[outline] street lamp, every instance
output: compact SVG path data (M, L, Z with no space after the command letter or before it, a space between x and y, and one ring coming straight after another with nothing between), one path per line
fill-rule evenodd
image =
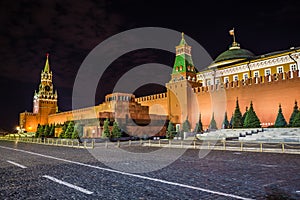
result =
M26 129L21 127L23 126L19 127L21 126L17 126L16 129L20 135L20 133L24 133L25 130Z

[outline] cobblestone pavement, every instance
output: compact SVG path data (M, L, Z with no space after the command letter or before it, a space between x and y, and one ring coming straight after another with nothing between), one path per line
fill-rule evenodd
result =
M170 165L160 170L141 174L137 176L110 171L108 167L94 158L87 150L62 147L0 141L0 199L240 199L300 199L300 162L299 155L262 153L219 151L212 151L205 157L201 159L198 156L199 150L188 150L178 159ZM81 191L45 178L45 175L50 176L92 192L92 194L87 194ZM131 146L123 149L135 152L145 152L154 151L158 148ZM159 158L151 161L151 165L159 162ZM22 168L16 164L26 167ZM175 148L170 151L177 151Z

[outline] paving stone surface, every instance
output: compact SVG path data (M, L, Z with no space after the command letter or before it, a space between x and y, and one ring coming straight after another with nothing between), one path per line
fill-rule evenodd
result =
M59 160L3 148L8 147L55 157L109 169L111 168L94 158L88 150L62 147L0 141L0 199L238 199L229 196L217 194L160 182L89 167ZM171 164L159 170L140 174L138 175L200 188L250 199L300 199L300 155L283 154L219 151L212 151L203 158L199 158L199 150L187 150L181 157ZM93 192L92 194L86 194L42 177L47 175L83 188ZM157 148L134 146L121 148L126 151L141 153L146 153L157 150ZM154 165L161 162L161 157L150 161L138 163L132 161L132 165ZM23 169L6 161L12 161L28 167ZM114 160L115 164L124 164L121 160ZM175 148L169 151L177 151Z

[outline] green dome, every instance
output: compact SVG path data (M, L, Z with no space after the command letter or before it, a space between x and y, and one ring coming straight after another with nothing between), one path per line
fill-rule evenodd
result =
M234 48L235 49L230 49L222 53L215 59L214 63L215 63L227 60L242 59L246 59L254 57L254 54L246 49Z

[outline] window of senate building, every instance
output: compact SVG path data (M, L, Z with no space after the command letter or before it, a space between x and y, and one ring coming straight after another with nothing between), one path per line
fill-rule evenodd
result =
M283 73L283 67L281 66L279 67L277 67L277 73Z
M293 64L290 64L290 75L292 79L293 77L293 72L297 70L297 66L294 62Z
M229 77L224 77L224 82L225 84L229 82Z
M238 75L234 75L233 78L234 81L238 81Z
M206 81L206 85L209 86L211 85L211 80L209 79L207 80Z
M270 77L271 73L271 69L265 69L265 76L267 76L267 81L270 82L271 80L271 75Z
M297 69L297 65L295 64L290 64L290 71L296 71Z
M271 74L271 69L265 69L265 76L267 76Z

